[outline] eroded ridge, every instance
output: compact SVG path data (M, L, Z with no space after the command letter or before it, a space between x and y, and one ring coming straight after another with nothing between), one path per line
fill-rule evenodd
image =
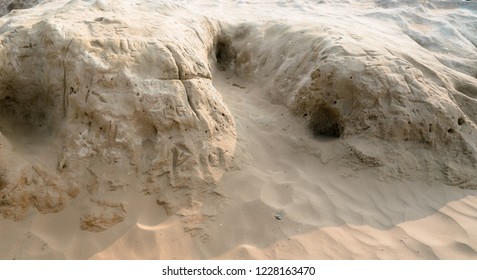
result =
M464 188L476 188L476 178L472 170L477 164L477 128L474 115L476 80L470 73L477 71L459 72L440 61L441 53L433 53L424 48L416 47L411 38L395 33L396 38L403 39L392 43L380 33L370 30L366 37L349 25L346 29L323 23L318 25L272 21L261 24L243 24L226 26L223 31L230 42L228 53L234 53L233 71L260 84L274 102L284 104L298 116L303 118L314 136L337 138L345 148L346 153L337 155L369 167L380 166L392 177L427 178L432 170L440 170L440 180ZM463 56L470 57L467 50L462 49Z

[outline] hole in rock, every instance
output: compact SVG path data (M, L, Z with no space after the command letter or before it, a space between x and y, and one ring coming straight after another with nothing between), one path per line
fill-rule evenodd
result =
M322 136L338 138L341 136L343 129L341 122L341 118L339 112L335 109L331 108L327 106L320 106L311 116L309 126L315 136Z
M2 174L0 172L0 190L1 190L6 187L7 184L4 179Z
M233 49L231 39L227 37L219 37L216 46L215 56L217 61L217 64L222 67L226 67L230 65L235 61L237 54L235 50Z
M14 143L25 144L33 144L40 143L44 140L54 135L57 130L59 122L61 121L61 108L56 107L53 95L43 88L31 84L27 85L18 85L7 84L5 88L0 88L0 131Z

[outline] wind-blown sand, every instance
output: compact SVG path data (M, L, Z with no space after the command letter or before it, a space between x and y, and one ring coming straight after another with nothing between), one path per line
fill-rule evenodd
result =
M7 259L445 259L477 259L477 137L477 1L246 1L44 0L32 9L14 10L0 18L0 214L0 258Z

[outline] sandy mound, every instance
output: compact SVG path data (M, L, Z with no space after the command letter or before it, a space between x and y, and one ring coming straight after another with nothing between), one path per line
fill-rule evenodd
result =
M277 20L263 24L253 22L223 28L229 52L234 54L231 70L260 84L274 101L285 105L298 116L303 118L314 135L341 139L343 146L339 150L347 160L367 166L384 166L383 174L399 178L434 178L437 170L441 180L451 185L457 185L463 188L477 188L475 172L477 151L477 104L475 97L477 90L477 55L475 51L477 36L468 29L473 23L474 17L449 23L441 21L442 34L425 35L418 30L432 24L432 20L404 11L393 15L400 18L401 30L370 28L343 23L320 22L316 24L300 21L283 23ZM384 11L366 13L369 18L391 16Z
M158 203L165 206L168 212L172 213L192 207L199 208L204 196L213 194L213 185L230 163L235 141L234 121L211 84L209 56L213 55L216 42L214 24L202 18L175 13L175 5L159 6L157 16L148 16L147 9L135 9L137 16L146 19L147 24L119 15L134 8L126 3L98 1L46 1L41 9L3 18L0 77L1 197L0 211L4 217L17 220L23 218L32 206L42 213L58 212L81 192L88 192L87 212L81 217L81 229L93 231L103 230L123 220L127 212L127 202L120 194L131 190L158 196ZM75 18L73 10L85 10L81 18ZM171 18L176 21L172 32L169 28Z

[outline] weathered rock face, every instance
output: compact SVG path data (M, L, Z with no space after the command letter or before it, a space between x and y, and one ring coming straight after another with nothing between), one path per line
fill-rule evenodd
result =
M25 9L30 8L36 5L43 0L3 0L0 4L0 16L2 16L8 13L13 10L18 9Z
M81 192L87 192L89 201L81 222L81 229L96 231L103 230L123 220L127 212L127 201L111 199L115 194L134 191L158 195L158 200L171 214L182 208L199 207L201 198L213 193L213 184L229 166L235 145L235 131L233 119L211 83L209 55L214 54L216 27L209 21L190 12L184 13L171 4L162 6L153 14L149 13L150 6L141 7L116 1L56 1L53 6L2 18L0 22L0 154L0 211L5 218L22 219L32 206L42 213L57 212ZM129 13L128 22L120 18L120 13ZM83 12L80 20L70 13Z
M457 38L468 36L468 42L477 42L474 22L461 22L461 31L454 39L429 38L414 29L425 20L413 24L408 18L401 23L405 28L388 37L382 31L351 26L347 23L265 21L229 26L219 17L213 20L170 1L45 0L34 9L16 11L0 18L0 212L6 219L23 219L33 207L42 213L56 212L65 208L79 194L87 197L79 223L82 229L96 232L106 229L124 220L128 212L128 192L141 192L157 196L157 202L165 207L168 213L194 213L214 192L214 184L230 165L236 142L234 121L211 82L211 64L217 63L220 69L231 68L242 77L254 80L277 102L281 103L303 118L314 135L338 138L346 149L341 149L344 162L355 161L362 166L384 168L387 174L417 178L431 170L439 170L438 179L463 188L476 188L477 123L477 54L466 49L471 44ZM450 50L444 54L434 50L434 40Z
M346 158L354 158L366 166L386 166L394 170L395 176L416 175L415 169L424 174L428 170L440 169L444 182L466 188L477 188L477 179L473 170L477 165L477 133L476 118L477 102L474 97L477 92L477 81L474 76L477 71L477 55L466 49L466 45L456 46L455 55L461 55L472 61L467 68L456 67L456 63L442 60L444 56L439 52L433 53L429 45L419 49L413 40L405 35L393 35L400 41L389 41L378 31L369 31L364 38L362 30L355 31L352 26L341 27L324 24L315 26L275 22L260 25L246 24L225 28L232 53L236 52L233 63L235 71L243 75L253 73L252 78L260 82L275 101L284 104L299 116L304 118L314 135L340 138L341 142L350 148Z

